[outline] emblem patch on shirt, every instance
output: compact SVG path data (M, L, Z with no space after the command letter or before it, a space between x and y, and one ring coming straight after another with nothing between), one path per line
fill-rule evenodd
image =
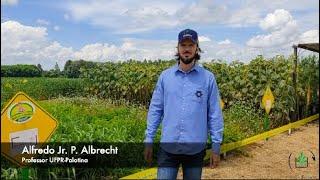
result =
M199 98L200 97L203 95L202 91L196 91L195 95Z

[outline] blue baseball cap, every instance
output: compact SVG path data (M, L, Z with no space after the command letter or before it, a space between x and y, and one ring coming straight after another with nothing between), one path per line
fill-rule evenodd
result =
M186 39L190 39L193 43L198 44L198 35L196 31L190 29L186 29L182 31L179 34L178 38L178 42L180 43L184 40Z

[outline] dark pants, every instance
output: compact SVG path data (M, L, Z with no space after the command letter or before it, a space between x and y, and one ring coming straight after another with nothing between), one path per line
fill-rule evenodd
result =
M181 165L182 163L183 175L183 179L201 179L202 168L203 166L203 161L205 154L205 150L193 155L173 154L167 152L160 148L158 156L158 166L157 179L176 179L180 163Z

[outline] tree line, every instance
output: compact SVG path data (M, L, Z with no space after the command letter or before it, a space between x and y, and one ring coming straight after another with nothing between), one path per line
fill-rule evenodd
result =
M41 64L34 65L26 64L6 65L2 65L1 68L1 77L60 77L75 78L79 78L80 74L80 69L83 68L94 68L98 63L99 62L94 62L82 60L67 60L62 70L60 68L58 64L56 63L53 69L47 70L43 70Z

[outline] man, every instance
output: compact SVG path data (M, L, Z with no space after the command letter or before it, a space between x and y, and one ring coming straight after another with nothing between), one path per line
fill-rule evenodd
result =
M144 141L146 144L144 155L147 162L151 163L152 159L152 143L157 130L162 121L161 143L158 158L158 166L157 179L176 179L179 165L182 164L184 179L200 179L202 171L203 159L205 155L205 149L209 131L212 142L212 154L210 158L210 164L211 168L217 167L220 160L220 145L222 141L223 131L223 121L222 112L219 104L220 100L218 88L214 75L210 72L197 64L197 62L200 58L199 54L201 50L199 46L198 35L194 30L186 29L179 33L178 38L178 43L177 64L161 73L155 88L150 104L147 119L147 128Z

